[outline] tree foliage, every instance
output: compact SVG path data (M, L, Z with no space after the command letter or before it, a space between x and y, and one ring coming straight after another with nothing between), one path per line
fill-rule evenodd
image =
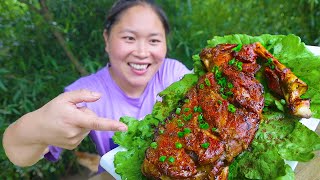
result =
M107 0L80 0L76 1L68 0L47 1L43 0L5 0L0 2L0 127L1 141L4 129L22 115L38 108L62 92L64 87L86 73L92 73L106 64L107 60L104 50L104 44L102 35L105 16L113 1ZM288 1L282 0L278 1L274 0L251 1L229 0L224 1L212 0L203 1L181 0L157 0L167 13L171 24L171 33L168 39L168 56L179 60L192 69L192 63L191 56L196 53L206 44L206 40L216 35L226 35L236 33L242 33L251 35L272 34L295 34L301 37L302 41L310 45L320 45L320 8L318 0L298 0ZM0 155L0 179L55 179L66 173L78 172L80 167L76 162L72 151L65 151L59 163L52 163L42 160L37 164L29 168L20 168L12 165L5 156L1 142ZM86 151L94 152L95 150L89 139L85 140L78 149Z

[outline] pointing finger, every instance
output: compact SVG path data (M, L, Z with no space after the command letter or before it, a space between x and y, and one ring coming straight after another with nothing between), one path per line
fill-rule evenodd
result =
M87 117L82 117L79 122L79 126L83 128L94 130L107 131L127 131L127 126L123 123L115 120L105 119L107 118L102 118L95 116L85 116Z
M66 92L60 95L60 99L61 98L65 101L70 102L74 104L80 103L83 102L93 102L97 100L101 97L101 94L97 92L89 91L90 90L80 89L82 90L78 90Z

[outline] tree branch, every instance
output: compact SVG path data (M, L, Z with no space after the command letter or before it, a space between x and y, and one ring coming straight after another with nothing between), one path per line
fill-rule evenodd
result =
M71 49L68 47L64 37L58 28L52 25L54 21L53 20L53 16L49 10L46 4L46 1L44 0L39 0L40 5L41 9L37 9L34 5L30 4L27 0L18 0L21 2L25 4L33 11L39 14L43 17L45 21L49 26L51 31L54 35L60 45L63 49L69 59L74 66L81 75L85 75L88 74L88 73L84 67L83 69L83 67L79 61L75 56Z

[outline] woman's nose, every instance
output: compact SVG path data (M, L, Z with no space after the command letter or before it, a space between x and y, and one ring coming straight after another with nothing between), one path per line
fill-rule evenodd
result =
M138 44L137 42L136 50L134 51L134 55L140 58L145 58L147 57L149 53L148 49L147 44L143 42L139 42Z

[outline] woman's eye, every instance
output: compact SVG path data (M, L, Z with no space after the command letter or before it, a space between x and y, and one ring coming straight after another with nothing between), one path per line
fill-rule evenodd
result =
M134 41L135 40L134 37L129 36L126 36L122 38L128 41Z
M149 41L152 43L150 44L156 44L161 42L161 41L157 39L153 39Z

